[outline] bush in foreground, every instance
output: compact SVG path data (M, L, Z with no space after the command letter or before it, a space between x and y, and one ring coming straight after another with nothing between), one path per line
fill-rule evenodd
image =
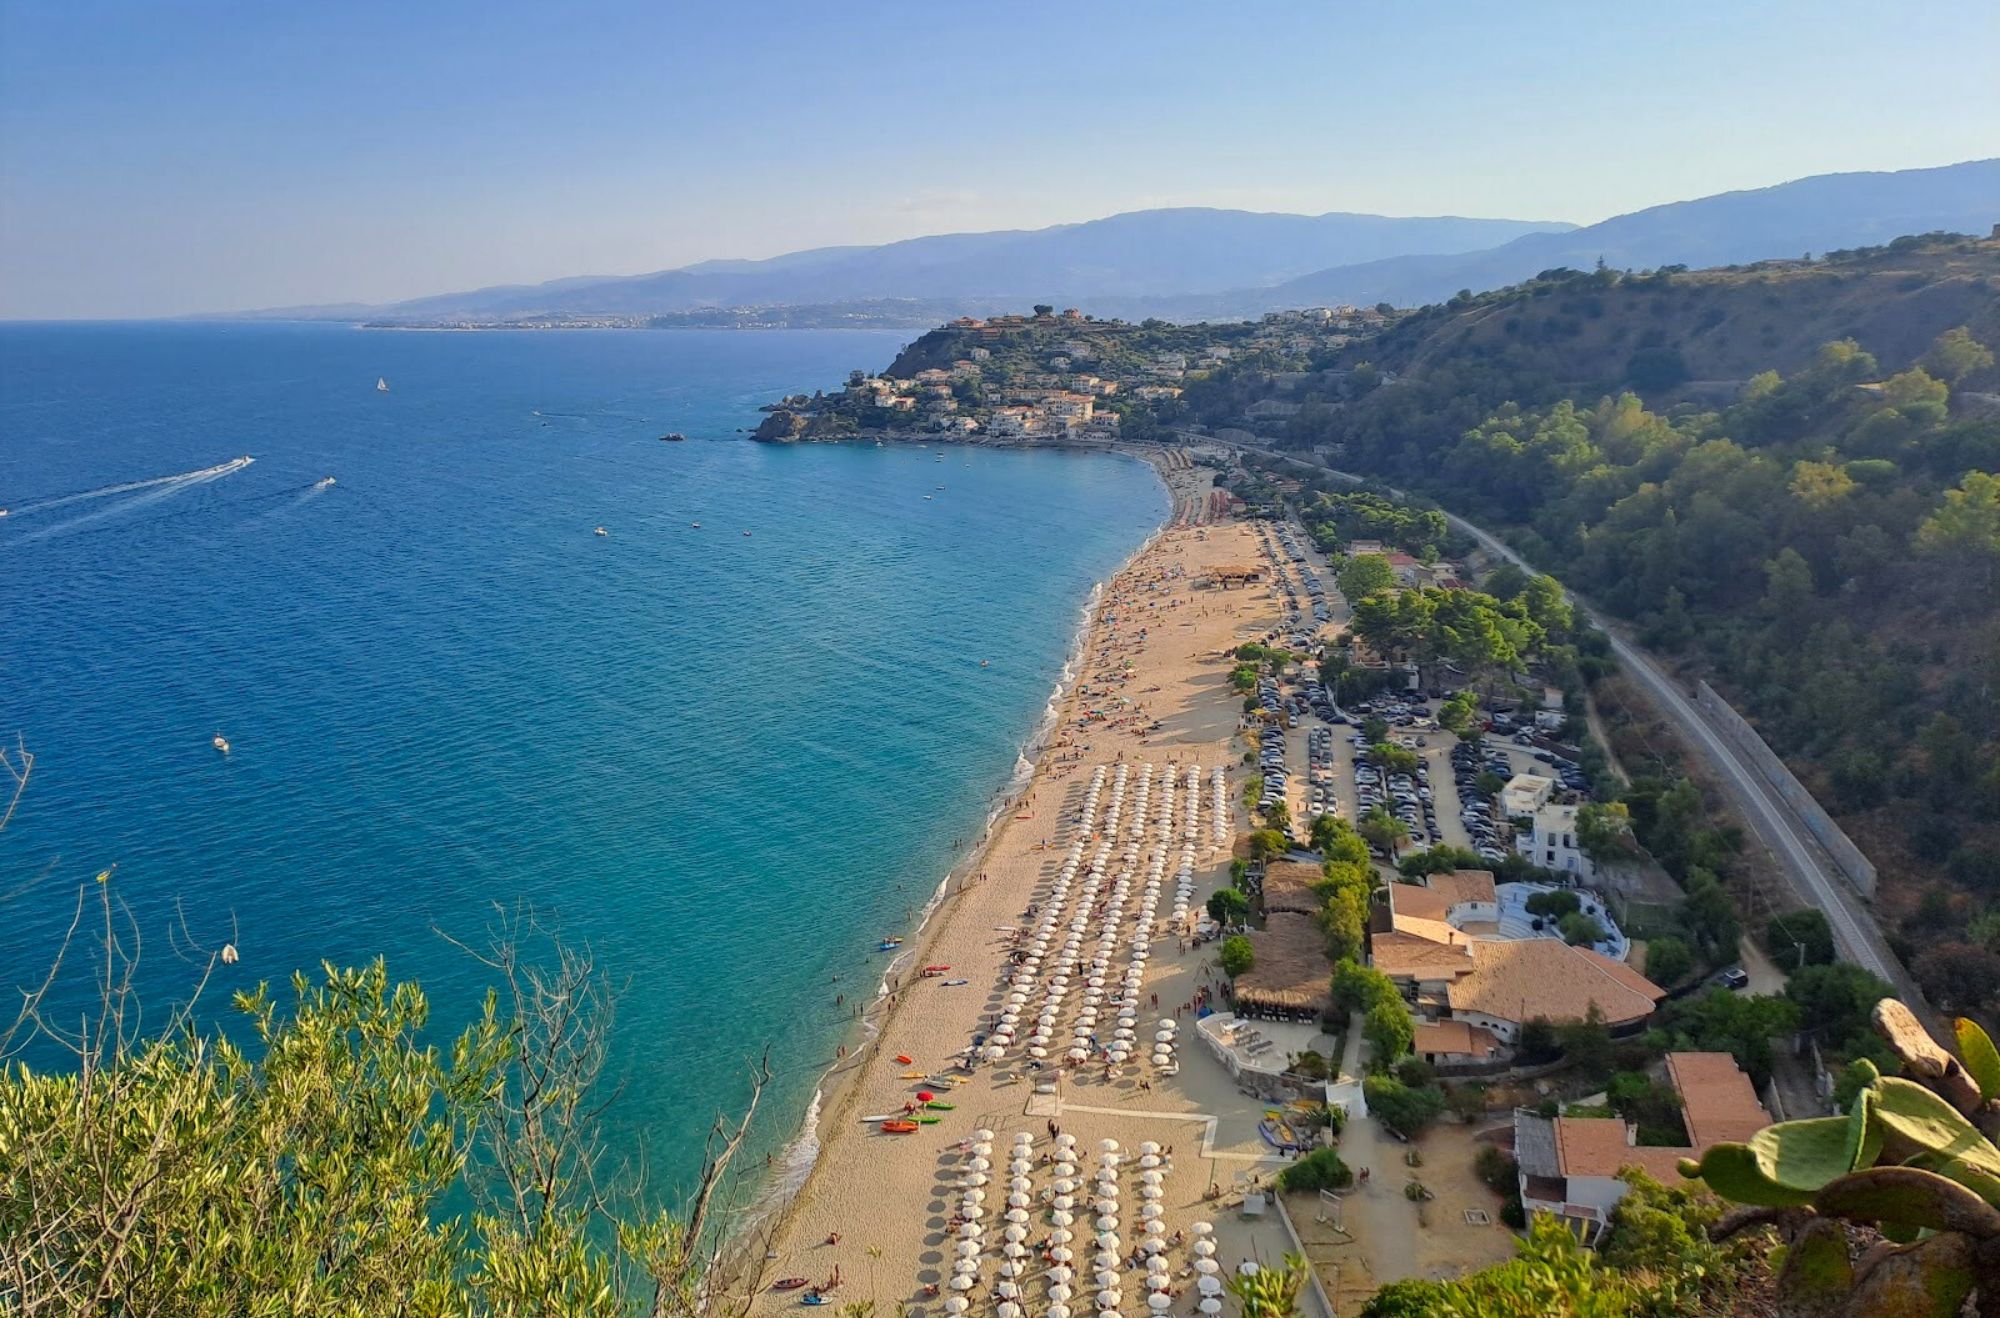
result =
M1287 1191L1306 1192L1341 1190L1353 1185L1353 1173L1332 1148L1318 1148L1309 1152L1286 1167L1279 1174L1278 1182L1280 1189Z

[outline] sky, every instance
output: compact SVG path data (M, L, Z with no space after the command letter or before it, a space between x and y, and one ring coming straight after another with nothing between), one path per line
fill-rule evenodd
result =
M501 283L652 271L698 261L972 229L1035 227L1168 204L1592 221L1645 206L1834 171L1922 167L2000 155L2000 5L1991 0L1638 3L1442 0L914 2L375 0L0 0L0 318L115 318L348 301L372 303Z

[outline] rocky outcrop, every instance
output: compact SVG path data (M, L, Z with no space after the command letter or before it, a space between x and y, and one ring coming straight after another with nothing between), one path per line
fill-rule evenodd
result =
M752 434L751 439L764 442L790 443L798 441L804 434L807 428L807 419L795 412L781 407L770 412Z

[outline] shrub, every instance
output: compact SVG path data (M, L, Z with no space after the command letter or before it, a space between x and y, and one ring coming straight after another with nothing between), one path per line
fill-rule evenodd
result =
M1518 1190L1518 1162L1504 1151L1492 1145L1483 1145L1475 1156L1474 1170L1479 1179L1490 1188L1503 1196L1514 1196Z
M1785 968L1795 970L1805 965L1831 964L1836 958L1835 944L1828 920L1819 909L1808 908L1774 917L1766 926L1764 943L1776 962Z
M1604 926L1594 917L1578 913L1572 913L1561 917L1558 927L1565 941L1574 946L1589 946L1602 941L1608 936Z
M1649 941L1646 952L1646 977L1663 987L1670 987L1689 976L1695 966L1693 952L1685 940L1670 935Z
M1232 935L1222 940L1218 950L1218 957L1221 968L1232 980L1249 971L1255 964L1255 948L1247 937L1240 935Z
M1312 1080L1325 1080L1329 1074L1329 1064L1326 1058L1316 1051L1306 1050L1298 1055L1290 1067L1291 1073Z
M1401 1004L1401 996L1391 979L1380 971L1349 959L1337 964L1333 973L1330 992L1335 1009L1340 1013L1366 1012L1383 1003Z
M1245 894L1234 888L1222 888L1211 894L1206 903L1206 909L1210 917L1223 926L1241 925L1250 914L1250 903Z
M1397 1063L1393 1072L1402 1083L1414 1087L1419 1087L1434 1083L1436 1079L1435 1068L1420 1058L1412 1056L1404 1059Z
M1577 893L1566 888L1532 894L1524 906L1529 914L1558 919L1580 911L1582 902Z
M1526 1211L1522 1200L1517 1193L1503 1203L1500 1213L1501 1222L1508 1227L1516 1230L1525 1229L1527 1222Z
M1369 1109L1386 1127L1407 1138L1416 1136L1443 1111L1444 1093L1434 1086L1412 1088L1389 1076L1373 1075L1364 1079L1364 1099Z
M1347 1189L1353 1182L1353 1174L1334 1149L1322 1147L1312 1150L1284 1168L1279 1174L1278 1183L1281 1190L1305 1192Z
M1402 1002L1380 1002L1367 1013L1364 1025L1364 1036L1373 1050L1373 1060L1377 1065L1387 1066L1408 1055L1414 1040L1414 1024Z

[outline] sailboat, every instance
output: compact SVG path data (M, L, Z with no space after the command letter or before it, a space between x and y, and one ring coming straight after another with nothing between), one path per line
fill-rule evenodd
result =
M378 377L376 388L378 392L386 393L390 391L389 387L386 382L386 378Z

